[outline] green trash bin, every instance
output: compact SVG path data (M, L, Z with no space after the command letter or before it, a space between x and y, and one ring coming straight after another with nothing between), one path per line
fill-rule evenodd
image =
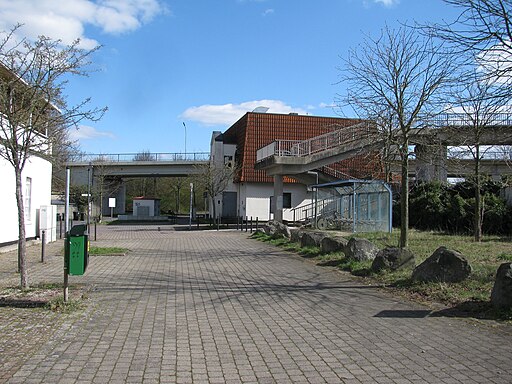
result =
M89 246L87 228L86 224L74 225L66 236L65 249L65 267L67 270L69 275L83 275L87 269L89 254Z

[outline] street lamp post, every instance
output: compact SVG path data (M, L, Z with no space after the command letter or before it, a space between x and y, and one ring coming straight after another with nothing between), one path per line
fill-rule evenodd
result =
M185 158L186 160L187 146L187 131L185 122L183 122L184 130L185 137L184 138L184 146Z

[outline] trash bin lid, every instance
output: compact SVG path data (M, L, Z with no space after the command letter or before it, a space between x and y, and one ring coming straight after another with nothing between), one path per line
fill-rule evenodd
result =
M87 229L87 225L85 224L78 224L80 225L75 225L70 229L69 234L71 236L84 236Z

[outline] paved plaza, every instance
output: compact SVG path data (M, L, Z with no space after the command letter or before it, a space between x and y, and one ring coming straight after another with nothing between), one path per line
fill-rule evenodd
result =
M176 231L171 227L141 226L98 226L98 240L92 246L120 246L131 250L125 255L92 257L86 275L69 277L71 284L88 286L89 290L84 309L66 315L39 308L0 307L0 382L15 383L470 383L512 383L512 327L497 326L493 323L439 316L425 307L410 303L362 283L345 273L318 266L303 258L250 238L246 232L226 231ZM37 246L31 247L30 274L32 284L39 283L62 282L62 241L48 246L47 263L38 262ZM16 285L15 252L0 255L0 283L2 287Z

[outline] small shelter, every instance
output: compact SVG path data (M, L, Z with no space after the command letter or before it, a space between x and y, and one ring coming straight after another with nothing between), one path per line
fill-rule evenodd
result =
M392 192L389 186L382 181L374 180L356 180L342 180L313 186L316 191L315 208L316 226L320 229L336 229L351 232L392 232Z

